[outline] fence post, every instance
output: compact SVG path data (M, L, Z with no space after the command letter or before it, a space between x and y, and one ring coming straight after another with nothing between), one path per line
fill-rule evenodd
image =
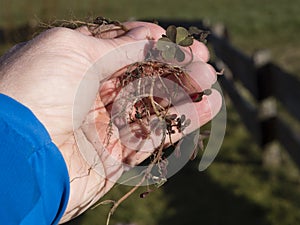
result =
M253 56L253 60L257 69L256 71L258 90L258 94L257 98L258 104L258 114L261 132L261 146L263 150L263 156L262 161L265 166L274 168L279 166L281 162L281 158L280 149L279 145L277 141L277 103L274 97L275 80L270 68L270 53L265 50L256 52Z

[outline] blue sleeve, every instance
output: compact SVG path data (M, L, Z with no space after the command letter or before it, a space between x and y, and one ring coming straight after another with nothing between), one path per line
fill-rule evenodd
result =
M29 109L7 96L0 94L0 224L11 225L44 225L57 224L62 216L67 205L69 194L69 178L67 168L64 160L61 154L55 145L51 140L49 135L45 128Z

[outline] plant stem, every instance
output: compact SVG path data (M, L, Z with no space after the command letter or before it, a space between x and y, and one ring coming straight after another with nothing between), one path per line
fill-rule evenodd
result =
M148 167L145 173L145 174L136 186L135 186L124 195L118 201L114 202L113 206L110 210L107 218L106 225L109 225L110 219L113 214L120 204L124 201L138 189L144 182L148 176L151 172L155 164L159 161L161 157L163 152L164 144L166 138L165 131L164 133L161 144L160 145L155 158Z
M151 172L155 164L161 159L163 152L165 142L166 138L166 130L163 130L163 135L161 141L161 142L158 148L158 149L153 153L156 154L154 159L153 160L147 168L144 175L136 186L135 186L117 201L115 202L114 203L108 214L107 218L106 225L109 225L110 219L113 214L120 204L124 201L138 189L144 182L147 178ZM161 113L157 110L153 96L153 92L155 81L154 77L152 79L151 87L150 91L149 96L153 109L160 120L162 120L162 118Z

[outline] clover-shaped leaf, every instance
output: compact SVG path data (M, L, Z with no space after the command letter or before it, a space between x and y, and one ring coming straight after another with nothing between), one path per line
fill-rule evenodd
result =
M157 41L156 48L161 51L164 51L172 47L173 46L175 45L173 44L172 44L169 38L164 36L165 37L162 37Z
M181 62L185 59L185 55L183 51L175 44L169 41L171 40L167 39L169 38L163 37L158 40L156 47L160 52L161 50L161 54L164 59L167 60L177 59L177 61Z
M161 52L161 56L166 60L171 60L175 58L176 58L176 54L177 50L178 47L173 43L172 43L168 37L164 36L163 37L159 39L156 45L156 48Z
M175 44L172 43L168 37L163 37L158 40L156 47L160 52L161 50L161 54L164 59L169 60L174 59L176 54L177 49Z
M175 55L175 59L176 58L178 62L180 62L184 61L185 57L185 55L183 51L179 48L177 47Z
M157 49L162 52L161 53L162 57L167 60L173 59L177 59L177 61L181 62L185 59L185 55L183 51L179 48L179 46L186 47L191 46L193 43L193 37L189 32L188 30L183 27L177 27L173 25L170 25L166 30L166 34L164 35L158 40L157 45Z
M176 44L178 44L178 45L186 47L192 45L193 43L193 37L190 36L190 34L185 28L181 27L177 27L176 30L177 31L176 36Z
M173 45L169 47L162 51L162 57L167 60L171 60L175 58L176 58L176 56L177 48Z
M168 27L166 31L166 35L163 35L166 41L169 41L177 44L181 46L186 47L192 45L193 41L193 37L190 34L188 30L187 30L183 27L177 27L177 28L173 25L172 25Z
M176 26L172 25L170 25L166 30L166 37L169 38L170 41L174 43L176 43L176 39L177 31Z

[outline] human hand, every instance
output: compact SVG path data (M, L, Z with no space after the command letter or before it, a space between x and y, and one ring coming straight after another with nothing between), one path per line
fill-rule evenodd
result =
M92 127L96 127L99 140L103 140L110 118L106 106L112 103L112 96L115 91L111 91L110 81L106 81L114 72L131 63L140 60L147 45L149 38L156 40L165 32L158 25L138 22L123 23L130 30L125 35L111 39L93 38L85 27L75 30L63 28L55 28L47 31L25 44L17 46L1 59L0 92L10 96L28 107L45 126L54 142L62 153L67 166L70 178L70 196L67 208L61 222L67 221L83 212L101 198L111 187L124 170L121 164L112 167L112 158L102 152L92 141L95 136ZM219 109L221 104L220 96L215 92L204 100L195 104L200 113L200 126L212 118ZM113 155L113 159L120 162L129 154L130 149L125 148L116 134L107 148L107 153ZM106 68L94 65L110 52L121 46L135 44L138 48L127 48L126 56L122 55L119 60L109 62ZM95 78L92 83L96 84L89 92L85 92L81 97L83 105L74 112L74 102L78 96L78 91L83 79L88 74ZM208 59L208 50L200 43L196 42L192 47L195 55L205 63ZM201 82L208 86L215 82L216 76L211 68L202 68L207 75ZM91 165L86 158L82 156L82 151L93 156L98 155L101 163L96 165ZM130 158L130 165L137 164L147 157L150 153L140 153ZM101 83L103 86L99 95L98 91ZM96 171L102 170L102 174Z

